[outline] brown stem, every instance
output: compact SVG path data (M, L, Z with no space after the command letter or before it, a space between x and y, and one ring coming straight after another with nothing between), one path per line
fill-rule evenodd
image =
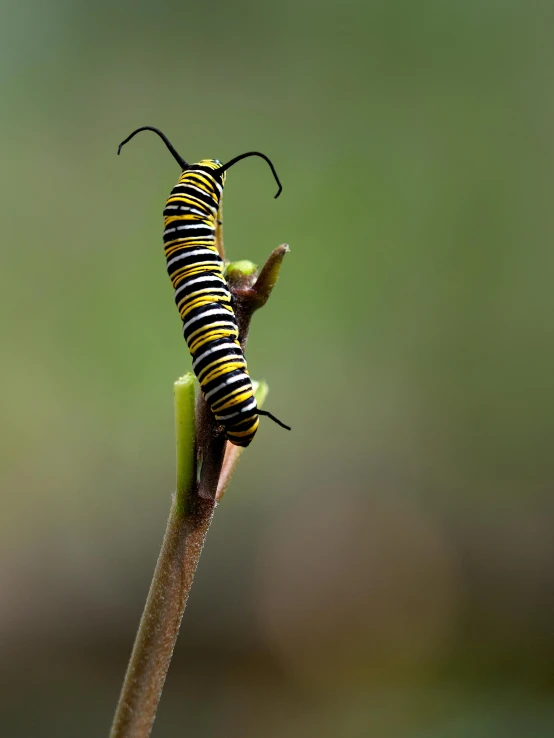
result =
M188 476L179 467L179 428L177 432L178 460L177 491L174 496L164 538L123 685L110 736L112 738L147 738L150 734L184 611L205 538L213 516L220 465L217 460L217 451L222 440L211 435L212 414L203 412L202 406L197 403L195 453L206 461L201 466L196 463L196 472L189 467ZM185 433L193 433L191 417L193 410L193 385L190 384L188 405L182 400L176 400L175 408L177 425L188 420L189 428ZM189 434L189 454L192 450L192 439Z
M243 450L242 448L227 442L225 450L224 459L216 493L216 501L219 502L222 498L229 484Z
M283 259L290 250L288 245L282 244L273 251L260 271L245 275L230 269L226 278L234 298L234 308L239 330L241 344L244 352L247 341L250 323L254 312L265 305L277 281Z
M218 425L212 412L201 394L199 393L196 406L197 428L197 493L201 498L215 502L217 488L223 462L225 447L225 437L221 429Z
M211 522L215 505L213 501L195 497L193 503L184 512L180 512L174 497L165 535L126 675L111 732L109 738L146 738L150 735L183 614L206 535Z
M224 457L226 441L203 397L199 395L196 405L196 475L191 490L180 499L175 494L163 542L116 711L110 738L149 738L185 607L204 542L214 513L217 491ZM275 284L283 257L288 250L288 246L279 246L272 254L258 276L254 272L239 284L230 279L229 286L235 300L235 309L243 351L246 343L252 313L266 302Z

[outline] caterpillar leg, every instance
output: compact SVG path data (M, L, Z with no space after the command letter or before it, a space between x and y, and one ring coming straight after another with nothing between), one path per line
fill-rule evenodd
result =
M284 429L291 430L291 427L288 426L282 422L269 412L257 409L257 414L260 415L266 416L268 417L280 426L284 428Z

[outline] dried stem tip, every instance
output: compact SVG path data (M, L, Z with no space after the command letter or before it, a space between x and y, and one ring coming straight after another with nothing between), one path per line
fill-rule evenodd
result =
M226 272L226 279L235 298L238 302L247 304L251 313L265 305L278 279L283 258L290 250L287 244L282 244L274 250L258 274L257 268L252 262L244 261L234 262L228 265Z

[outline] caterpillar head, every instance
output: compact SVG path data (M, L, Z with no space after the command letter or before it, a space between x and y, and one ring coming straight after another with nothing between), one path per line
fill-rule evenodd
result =
M202 169L216 178L220 185L224 187L225 179L225 171L219 177L218 172L221 168L223 166L221 161L217 159L204 159L196 163L188 165L183 171L194 169Z

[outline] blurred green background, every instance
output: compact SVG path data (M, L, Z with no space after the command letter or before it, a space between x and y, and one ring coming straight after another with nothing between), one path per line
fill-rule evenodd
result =
M487 0L234 2L2 0L0 30L2 256L0 274L1 324L0 733L11 738L106 736L165 526L174 479L172 382L191 367L163 260L161 211L179 170L156 136L144 133L116 157L118 142L141 124L160 126L189 161L261 150L272 158L285 188L279 200L266 165L252 158L228 172L224 206L228 258L262 261L282 241L292 247L271 302L255 317L247 353L252 375L271 385L266 407L294 428L290 435L266 419L218 510L204 550L153 736L472 738L554 734L554 497L554 290L553 4Z

